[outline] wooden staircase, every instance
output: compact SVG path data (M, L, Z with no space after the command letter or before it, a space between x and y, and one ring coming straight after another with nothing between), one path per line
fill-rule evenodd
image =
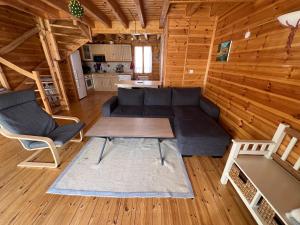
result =
M40 18L37 18L37 25L40 30L39 34L43 49L45 54L46 60L44 64L42 63L36 70L40 72L41 80L51 106L54 110L52 111L63 110L69 110L69 104L63 80L63 75L60 69L59 63L64 60L68 60L69 55L86 43L91 39L90 29L85 25L77 21L76 23L70 20L48 20Z
M53 114L61 110L69 110L69 103L64 84L62 71L61 72L59 63L64 60L68 60L69 55L86 43L91 40L91 35L90 28L78 21L74 22L71 20L50 20L39 18L36 19L40 39L46 60L44 60L34 68L32 72L26 70L8 61L0 55L0 69L2 64L24 76L24 80L13 90L34 89L37 95L37 99L45 110L50 114ZM6 89L10 89L9 85L6 80L2 70L0 70L1 83ZM15 40L8 46L12 45L16 47Z

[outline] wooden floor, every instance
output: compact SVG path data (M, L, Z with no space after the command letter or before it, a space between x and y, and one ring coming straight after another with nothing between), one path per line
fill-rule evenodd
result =
M20 224L24 225L39 224L53 224L57 225L72 224L85 224L150 225L187 225L191 224L198 225L221 225L225 224L246 225L255 223L248 211L230 185L222 186L219 181L224 164L223 159L216 159L208 157L189 157L184 160L195 194L195 199L126 199L83 197L64 196L45 194L48 188L74 157L87 140L82 143L69 144L62 152L62 163L59 169L32 169L16 168L17 164L31 153L24 151L18 142L0 137L0 224ZM84 99L79 103L73 104L71 114L79 117L89 126L99 117L101 104L113 94L111 93L96 93ZM47 161L50 156L46 153L39 158Z

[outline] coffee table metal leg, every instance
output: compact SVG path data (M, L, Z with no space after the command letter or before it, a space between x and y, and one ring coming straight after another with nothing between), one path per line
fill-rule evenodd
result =
M104 150L105 149L108 138L105 138L105 140L101 150L99 158L97 164L100 164L100 160L101 161Z
M162 156L161 148L161 144L162 140L160 139L158 139L159 150L161 162L161 165L164 165L164 160Z

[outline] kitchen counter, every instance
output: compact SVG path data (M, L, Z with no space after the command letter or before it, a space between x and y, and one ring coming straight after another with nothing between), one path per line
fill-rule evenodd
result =
M127 80L132 78L132 73L92 73L92 75L94 86L94 90L97 91L117 91L117 87L115 84L122 81L119 81L123 79L127 79Z
M162 82L160 81L142 80L127 80L125 81L118 81L115 85L120 88L157 88L162 85Z

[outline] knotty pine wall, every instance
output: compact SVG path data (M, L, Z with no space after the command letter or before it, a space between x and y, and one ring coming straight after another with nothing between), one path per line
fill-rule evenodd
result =
M35 27L35 22L32 16L6 6L0 6L0 48L4 47L27 31ZM39 38L38 34L33 36L27 40L13 51L6 54L2 55L3 58L30 72L42 62L45 58ZM3 70L12 89L16 88L25 80L25 76L21 75L10 69L2 65Z
M171 6L168 16L164 33L165 33L164 74L164 86L178 87L187 86L194 86L203 87L203 82L208 61L208 58L212 35L214 29L215 17L210 17L210 11L209 7L203 7L198 9L198 11L191 15L187 10L186 4L176 4ZM188 73L189 70L194 70L193 74Z
M300 31L297 32L292 46L291 52L288 56L285 46L289 33L289 29L281 26L277 20L277 16L289 12L300 10L300 1L282 0L259 0L254 4L242 4L219 18L217 26L212 58L206 86L205 95L214 102L221 108L221 115L220 120L223 125L230 132L232 136L245 139L270 139L281 121L289 124L293 127L300 130ZM217 49L219 43L228 40L233 41L229 62L225 63L215 61ZM289 160L294 162L296 155L300 154L299 142L297 149L292 154ZM244 39L244 34L249 29L253 35L248 39Z

